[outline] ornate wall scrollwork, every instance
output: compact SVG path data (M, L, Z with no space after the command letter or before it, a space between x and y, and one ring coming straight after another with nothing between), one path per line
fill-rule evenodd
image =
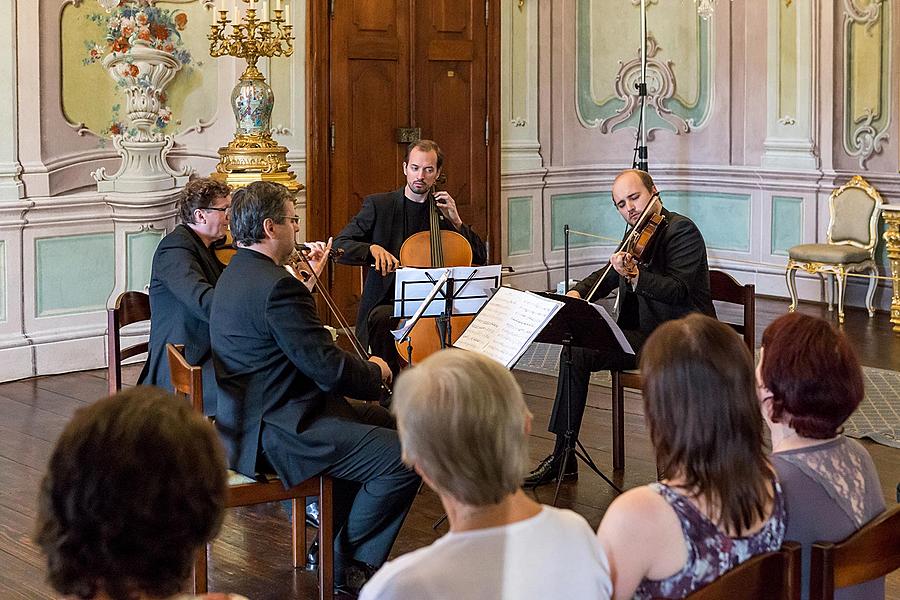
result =
M884 18L890 7L882 0L872 0L867 4L862 4L857 0L843 0L843 65L844 83L843 106L843 148L848 155L857 159L860 169L865 169L869 159L883 150L883 144L889 140L891 91L890 73L892 68L890 19Z
M640 110L640 98L635 84L640 80L640 0L630 0L628 10L622 10L619 0L576 0L576 111L582 126L590 128L598 128L604 133L637 127ZM712 84L714 68L712 23L702 19L694 11L685 11L679 4L647 0L653 9L648 18L655 26L647 41L647 98L644 124L650 140L655 130L667 130L679 136L702 127L711 115L715 95Z
M655 111L661 118L672 126L676 134L686 133L690 131L690 126L685 120L668 109L665 104L674 96L676 85L672 62L655 59L660 49L652 34L648 34L647 51L647 108ZM636 58L624 63L620 62L621 66L615 81L615 92L617 97L626 103L613 116L600 120L597 125L603 134L612 131L615 126L626 121L639 110L640 100L637 89L641 74L640 50ZM652 128L648 128L648 138L652 139Z

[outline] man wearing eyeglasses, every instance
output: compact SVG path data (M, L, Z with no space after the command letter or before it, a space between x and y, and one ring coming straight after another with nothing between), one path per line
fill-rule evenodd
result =
M336 587L355 594L371 573L385 561L421 482L416 474L402 464L399 440L390 413L376 403L350 403L345 397L367 400L380 399L382 384L391 382L391 370L378 356L365 359L340 349L320 322L310 290L282 268L294 249L298 228L292 196L285 186L259 180L235 192L231 228L238 251L219 281L213 303L210 329L219 394L216 423L228 453L231 468L250 477L273 468L287 487L322 473L335 477L334 506L334 574ZM317 278L329 247L316 242L310 255L311 275Z
M203 366L204 414L215 415L216 387L210 344L209 321L214 289L224 267L217 259L211 246L216 241L225 237L228 225L231 202L231 190L226 184L207 178L190 180L177 199L177 210L181 222L158 245L153 258L149 293L151 308L151 326L148 357L137 384L153 385L172 390L166 351L166 343L184 344L187 362Z

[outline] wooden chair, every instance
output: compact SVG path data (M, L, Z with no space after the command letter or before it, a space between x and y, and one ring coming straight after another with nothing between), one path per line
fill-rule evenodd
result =
M895 506L867 524L840 543L818 542L813 544L811 550L810 585L810 600L833 600L836 589L854 585L882 577L900 568L900 506Z
M118 296L114 307L107 310L108 317L107 340L108 382L110 396L116 393L121 389L121 361L148 351L148 342L143 342L121 349L120 344L120 329L128 325L150 319L151 315L149 296L143 292L135 291L126 291Z
M257 481L229 470L229 486L226 504L228 508L290 500L292 509L292 559L294 568L306 566L305 497L318 495L320 515L319 538L320 542L319 563L319 598L331 600L334 588L333 571L333 520L332 479L324 475L311 478L289 489L274 475L259 475ZM172 384L176 393L187 398L198 413L202 415L202 367L190 365L184 358L182 345L166 344ZM196 558L193 575L193 594L201 594L207 592L207 554L205 548Z
M755 286L751 284L742 285L729 274L718 270L710 270L710 291L713 300L741 306L743 310L743 320L739 323L728 322L744 339L745 343L752 353L755 348ZM612 405L613 465L614 470L624 469L625 456L624 439L624 388L643 390L643 381L639 371L611 371Z
M711 583L686 597L690 600L717 600L725 598L732 600L797 600L801 597L800 544L786 541L780 550L756 556L738 566Z

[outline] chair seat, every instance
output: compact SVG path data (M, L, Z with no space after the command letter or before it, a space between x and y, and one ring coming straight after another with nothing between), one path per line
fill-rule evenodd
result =
M840 244L802 244L789 248L789 257L795 261L816 262L835 264L844 264L861 262L871 258L870 252L862 248Z
M256 483L256 481L252 478L232 470L228 470L228 485L232 486L251 483Z

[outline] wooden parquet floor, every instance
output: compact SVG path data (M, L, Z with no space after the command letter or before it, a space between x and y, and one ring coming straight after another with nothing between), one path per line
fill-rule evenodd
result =
M0 384L0 599L55 598L45 581L43 559L30 539L35 513L35 499L43 470L54 442L74 410L106 395L105 371L90 371ZM213 544L210 556L210 590L238 592L254 600L317 598L314 574L291 568L289 516L281 504L230 510L222 531ZM595 385L591 392L580 438L597 464L619 487L630 488L655 480L655 467L638 395L626 396L626 469L614 475L611 470L611 442L609 390ZM863 311L850 310L844 329L850 334L865 365L900 370L900 336L893 335L884 313L869 321ZM544 375L516 372L534 416L534 430L529 445L534 464L550 452L554 441L545 430L555 391L556 379ZM396 556L429 544L446 531L446 525L434 532L431 525L444 513L435 494L425 488L417 498L392 552ZM596 528L615 494L608 485L582 466L578 482L563 484L559 505L578 511ZM864 441L878 469L887 503L896 503L896 487L900 479L900 451ZM758 339L764 326L787 309L783 301L759 300L757 310ZM900 600L900 574L889 577L886 598ZM552 502L553 485L536 490L538 501ZM124 369L125 383L133 383L140 369L133 365ZM801 311L825 315L821 306L803 305Z

